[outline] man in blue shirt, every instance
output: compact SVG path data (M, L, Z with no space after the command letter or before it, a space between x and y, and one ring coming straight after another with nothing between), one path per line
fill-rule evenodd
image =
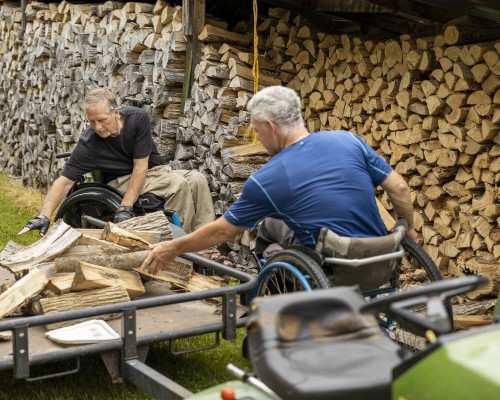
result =
M397 173L359 137L349 132L341 131L328 131L311 134L307 131L301 113L301 100L293 90L278 85L261 90L246 105L251 115L251 124L259 140L273 158L247 180L241 196L222 217L191 234L175 240L152 245L152 252L140 268L155 275L172 259L182 253L204 249L231 239L248 228L255 228L261 220L271 221L270 229L260 230L265 235L264 242L283 242L284 237L272 237L277 231L288 237L288 244L292 242L315 248L320 228L326 227L340 235L363 237L384 236L386 232L376 205L374 187L380 185L387 192L396 212L408 221L407 236L416 239L413 221L413 210L409 188L404 179ZM286 234L286 230L291 230L293 235Z

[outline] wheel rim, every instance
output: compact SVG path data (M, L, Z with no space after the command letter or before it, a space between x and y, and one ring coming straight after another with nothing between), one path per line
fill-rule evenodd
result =
M265 267L261 272L259 276L259 282L258 287L259 289L258 296L266 296L301 291L312 291L312 284L311 279L308 275L304 275L297 267L285 262L274 262Z

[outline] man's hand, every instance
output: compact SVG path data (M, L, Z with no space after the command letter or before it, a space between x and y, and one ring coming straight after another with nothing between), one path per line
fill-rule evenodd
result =
M117 210L114 215L113 222L114 223L116 224L121 222L135 217L134 211L132 206L120 206Z
M43 236L47 233L50 223L50 221L48 217L44 215L39 215L33 219L28 222L24 227L17 235L22 235L29 231L34 230L38 230L40 231L40 235Z
M149 274L156 275L161 271L165 269L166 267L177 255L176 251L174 250L175 246L174 241L165 241L160 243L152 244L149 246L152 250L148 257L146 259L141 266L140 269Z

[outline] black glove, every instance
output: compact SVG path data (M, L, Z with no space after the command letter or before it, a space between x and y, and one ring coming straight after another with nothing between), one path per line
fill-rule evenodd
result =
M116 211L113 218L113 223L117 224L121 222L135 217L134 211L132 206L120 206Z
M39 215L33 219L28 222L25 226L26 229L27 227L30 231L33 230L39 230L41 235L45 235L47 233L50 223L50 221L48 217L44 215Z

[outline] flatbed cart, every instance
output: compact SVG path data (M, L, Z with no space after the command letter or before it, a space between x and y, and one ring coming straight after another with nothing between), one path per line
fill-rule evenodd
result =
M158 399L181 399L191 395L189 391L145 364L147 353L151 344L210 333L214 333L214 344L205 347L183 351L188 352L204 350L218 346L220 335L227 340L236 339L236 329L245 325L246 318L240 318L244 311L237 303L237 295L251 291L257 284L256 279L250 275L207 259L191 252L180 257L203 267L239 280L241 284L196 292L182 293L166 293L166 287L148 287L148 297L120 303L79 310L36 316L16 318L0 321L0 332L12 331L12 341L0 343L0 370L13 369L15 379L23 378L29 381L51 378L78 372L82 355L100 354L113 382L118 383L128 381ZM67 345L58 343L46 338L44 325L60 322L118 313L120 318L106 322L122 337L118 339L82 345ZM62 361L75 360L75 368L47 375L33 377L30 373L31 366ZM220 307L201 300L208 299L222 300Z

